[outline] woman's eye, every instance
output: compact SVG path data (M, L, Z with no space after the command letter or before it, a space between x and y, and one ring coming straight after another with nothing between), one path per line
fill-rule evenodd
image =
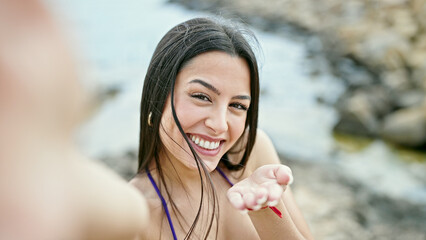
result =
M243 104L237 103L233 103L231 104L230 105L230 106L235 108L239 110L242 110L247 111L248 109L248 107Z
M191 97L202 100L203 101L209 101L210 103L210 99L207 95L203 94L192 94Z

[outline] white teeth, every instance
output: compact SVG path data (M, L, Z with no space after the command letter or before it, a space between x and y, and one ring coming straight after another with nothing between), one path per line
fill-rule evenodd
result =
M202 139L201 139L197 136L191 135L190 138L194 143L203 148L213 150L218 148L220 144L220 141L216 142L212 142Z
M210 142L209 141L205 141L204 144L204 148L210 149Z

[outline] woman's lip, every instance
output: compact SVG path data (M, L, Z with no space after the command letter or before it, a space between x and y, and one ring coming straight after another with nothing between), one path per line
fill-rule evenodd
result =
M226 140L223 138L214 138L201 134L191 133L187 133L187 135L196 136L197 138L197 136L205 140L208 140L210 142L218 142L220 141L221 142Z
M193 147L197 152L203 154L201 155L210 156L216 156L220 151L222 147L223 143L223 141L221 141L219 145L216 149L211 149L213 150L203 148L194 143L191 139L190 142Z

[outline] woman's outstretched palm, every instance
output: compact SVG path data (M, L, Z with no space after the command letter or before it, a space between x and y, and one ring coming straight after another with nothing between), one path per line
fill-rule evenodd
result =
M252 210L258 210L265 206L272 206L276 205L287 186L292 183L293 179L292 173L289 167L281 164L271 164L269 165L265 165L257 169L247 178L239 182L228 190L227 196L232 205L239 210L243 211Z

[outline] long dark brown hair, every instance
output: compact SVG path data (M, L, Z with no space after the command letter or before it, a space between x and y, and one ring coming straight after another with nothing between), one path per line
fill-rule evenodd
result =
M252 33L240 25L221 19L196 18L181 23L169 30L156 47L146 74L142 95L140 113L140 139L138 173L143 173L154 160L158 172L159 180L159 185L170 201L173 211L182 215L173 202L166 184L160 162L159 154L163 147L160 137L161 118L167 98L170 94L172 115L179 130L190 148L196 162L201 180L201 199L196 217L187 233L185 239L190 238L198 222L203 205L204 189L206 189L213 211L208 223L207 231L203 233L205 239L209 235L215 215L218 213L216 193L208 171L191 145L188 138L184 132L175 111L174 102L174 88L177 74L188 62L199 54L211 51L220 51L245 59L250 69L250 81L251 103L247 113L247 118L245 123L246 137L241 160L237 162L231 162L225 155L220 161L228 170L233 171L241 170L246 165L255 141L258 118L259 77L257 61L249 40L257 44L257 40ZM150 117L150 124L147 123Z

